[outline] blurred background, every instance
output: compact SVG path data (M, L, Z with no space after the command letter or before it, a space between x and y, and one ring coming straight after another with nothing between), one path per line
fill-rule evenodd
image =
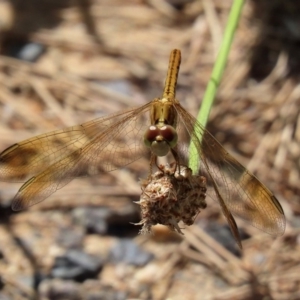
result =
M75 180L43 202L19 213L11 212L11 201L21 184L0 182L0 299L150 299L300 299L299 197L300 119L299 115L300 35L300 3L292 0L248 0L245 4L226 69L207 128L223 145L233 155L271 189L282 204L287 220L286 232L282 237L274 238L248 225L241 220L236 220L243 240L243 253L239 251L217 204L209 200L207 209L200 213L194 225L183 230L184 236L173 233L163 226L156 226L151 236L138 235L140 227L132 224L140 222L140 209L134 202L139 200L140 191L139 179L147 176L149 158L145 157L127 168L92 178ZM140 106L161 95L171 49L177 48L182 51L182 63L179 78L177 97L186 110L196 116L221 42L232 1L222 0L26 0L0 0L0 146L2 150L14 143L41 133L81 123L131 107Z

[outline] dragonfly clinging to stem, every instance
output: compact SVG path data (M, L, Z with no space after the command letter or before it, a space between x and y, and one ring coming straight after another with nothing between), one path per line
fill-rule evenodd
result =
M279 202L267 187L227 152L217 140L189 113L184 109L176 98L176 87L181 57L180 49L171 51L168 71L163 94L161 98L156 98L141 107L134 108L109 116L100 118L78 125L40 135L12 145L0 154L0 181L25 181L12 201L12 209L17 210L24 209L45 199L76 177L89 176L123 167L129 164L150 152L152 156L151 165L157 157L171 154L177 165L187 165L188 149L180 138L181 131L189 137L189 141L195 145L198 154L192 159L198 161L197 172L206 177L208 186L207 194L219 203L237 242L241 246L238 230L232 214L236 215L249 222L254 226L274 236L282 235L285 229L285 220L284 213ZM150 124L146 122L147 114L150 114Z

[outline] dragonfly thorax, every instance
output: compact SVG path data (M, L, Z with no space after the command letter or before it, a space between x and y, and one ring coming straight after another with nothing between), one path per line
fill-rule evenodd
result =
M177 143L178 137L177 133L173 126L169 125L165 125L161 126L151 125L146 131L144 135L144 142L146 146L150 148L153 153L158 156L163 156L167 155L171 148L175 147Z

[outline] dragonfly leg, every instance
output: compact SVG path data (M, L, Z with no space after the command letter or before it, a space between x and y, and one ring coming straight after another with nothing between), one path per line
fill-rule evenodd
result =
M158 169L162 171L157 162L157 155L156 155L152 153L151 152L150 164L149 173L149 177L151 177L153 169L153 165L155 164L156 165Z
M174 174L176 171L178 166L178 174L180 174L180 165L179 156L176 151L175 149L171 148L171 152L174 158L175 162Z

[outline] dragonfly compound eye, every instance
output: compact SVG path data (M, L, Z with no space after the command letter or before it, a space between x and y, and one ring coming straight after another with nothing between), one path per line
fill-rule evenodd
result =
M177 142L178 138L176 130L171 126L169 125L164 125L163 127L159 128L156 126L150 126L148 130L145 132L144 137L144 142L147 147L151 148L152 152L156 155L159 156L163 156L167 155L171 148L175 146Z
M147 147L151 147L152 144L157 138L160 134L160 129L155 126L150 126L147 130L144 135L144 142Z
M172 148L176 146L178 140L178 136L176 131L173 126L168 125L166 125L160 128L160 134L163 136L164 140L168 142L169 146Z

